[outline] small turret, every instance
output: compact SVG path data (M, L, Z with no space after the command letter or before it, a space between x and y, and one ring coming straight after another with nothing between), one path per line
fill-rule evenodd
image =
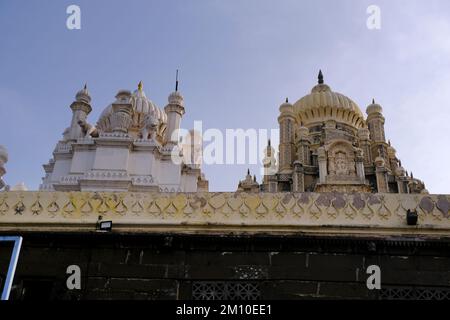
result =
M168 104L164 109L167 115L167 126L165 138L166 143L175 145L179 142L178 134L179 128L180 130L181 119L185 112L184 104L184 100L182 96L178 90L178 69L176 75L176 80L175 91L169 95L168 100Z
M256 175L252 176L250 172L250 169L248 169L247 172L245 179L240 181L238 185L238 191L249 192L250 192L254 193L259 192L259 185L256 179Z
M90 104L91 100L87 87L86 83L81 90L77 92L75 96L75 100L70 107L72 111L72 115L71 124L69 128L67 128L64 137L67 140L76 140L79 138L83 137L82 129L79 125L80 121L85 122L89 113L93 110Z
M366 111L368 116L366 121L370 132L370 136L372 141L377 142L385 142L385 132L384 127L385 119L382 113L383 111L381 105L377 104L373 98L372 103L367 107Z
M285 172L288 171L292 171L292 166L293 158L295 150L294 140L295 128L295 118L293 110L293 105L289 103L287 97L285 102L281 104L279 108L280 114L278 119L280 130L279 158L280 170Z

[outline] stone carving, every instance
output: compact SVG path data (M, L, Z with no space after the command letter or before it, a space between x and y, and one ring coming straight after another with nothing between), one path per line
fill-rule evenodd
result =
M73 223L79 228L92 228L99 215L106 216L114 221L115 226L136 226L136 228L151 228L165 225L174 227L182 225L187 230L191 228L230 228L260 230L277 230L284 228L295 230L310 226L325 228L360 228L364 231L369 223L374 228L380 227L384 230L397 230L402 233L406 232L406 210L416 210L419 215L419 229L428 230L434 234L441 232L449 234L450 228L450 197L439 195L380 195L361 193L350 194L338 193L208 193L183 194L134 193L40 192L3 192L0 201L0 229L21 226L28 228L30 224L36 223L47 228L56 228L63 222L67 224Z
M156 117L154 113L149 113L148 115L147 113L143 121L143 125L140 134L141 132L141 138L145 140L147 139L151 140L155 140L158 127L160 123L159 119Z
M349 144L340 142L332 146L328 151L328 170L330 176L338 177L345 180L348 177L356 176L356 172L354 152Z
M83 135L86 138L95 137L99 137L99 133L96 127L88 123L86 120L82 119L78 121L78 125L81 127Z

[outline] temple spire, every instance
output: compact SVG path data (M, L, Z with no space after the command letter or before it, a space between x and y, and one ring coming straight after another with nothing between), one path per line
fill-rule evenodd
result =
M176 71L176 81L175 90L177 93L178 89L178 68Z
M323 74L321 70L319 70L318 79L318 84L322 84L324 83Z

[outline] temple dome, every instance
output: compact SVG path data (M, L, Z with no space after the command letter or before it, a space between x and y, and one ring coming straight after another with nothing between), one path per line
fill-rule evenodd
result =
M333 120L347 124L357 128L360 128L364 126L364 116L357 104L345 95L332 91L330 87L323 83L323 77L321 71L319 74L319 83L311 89L311 93L298 100L294 105L294 112L299 118L300 122L304 125L319 123L329 120Z
M133 117L136 121L135 125L139 125L139 122L141 122L147 114L152 114L162 123L167 123L167 114L153 103L150 99L148 99L144 91L143 92L142 82L140 82L137 89L132 93L130 101L133 109ZM103 110L101 114L97 123L98 128L104 131L108 131L111 129L110 124L109 118L112 113L112 103Z

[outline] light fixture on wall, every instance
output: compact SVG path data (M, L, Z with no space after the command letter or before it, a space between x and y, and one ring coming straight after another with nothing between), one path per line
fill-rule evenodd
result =
M98 231L111 232L112 230L112 221L103 221L102 218L103 220L102 216L99 216L98 219L96 226L96 228Z
M406 216L407 224L411 226L416 225L417 225L418 220L418 216L417 211L409 210L408 208Z

